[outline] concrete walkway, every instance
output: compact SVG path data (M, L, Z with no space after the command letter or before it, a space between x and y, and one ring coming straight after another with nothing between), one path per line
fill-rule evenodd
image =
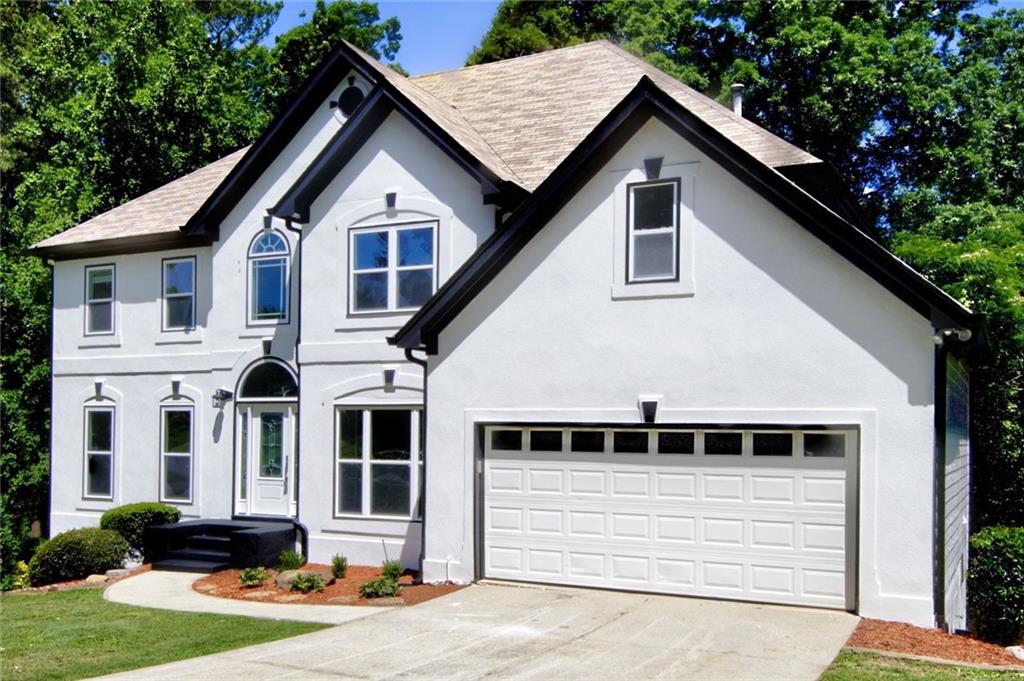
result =
M336 625L380 613L390 608L371 606L335 606L288 604L253 602L221 598L200 594L192 589L192 582L206 575L193 573L149 571L113 584L104 591L104 598L110 601L130 605L161 609L245 616L270 619L302 621Z
M814 681L830 663L854 629L858 618L843 612L593 590L480 584L416 606L400 608L311 634L108 677L115 679L235 679L279 681L283 679L480 679L644 679L777 679Z

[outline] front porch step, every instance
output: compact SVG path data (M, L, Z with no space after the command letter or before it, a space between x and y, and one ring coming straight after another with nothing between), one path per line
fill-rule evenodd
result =
M219 551L204 549L185 548L185 549L170 550L167 554L168 559L198 560L217 563L218 562L231 563L231 557L230 550L224 551Z
M231 540L229 536L199 535L196 535L186 538L186 547L190 549L203 549L217 551L222 551L226 553L230 553L230 548Z
M211 573L230 568L230 562L221 562L200 560L178 559L164 559L153 564L153 569L158 570L182 572Z

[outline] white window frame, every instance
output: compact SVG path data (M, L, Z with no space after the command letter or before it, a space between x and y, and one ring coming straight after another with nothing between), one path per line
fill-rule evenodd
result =
M184 257L167 258L162 260L161 273L162 313L162 331L188 331L196 328L196 300L197 260L195 256L182 256ZM191 263L191 291L187 293L167 293L167 272L168 266L185 262ZM168 321L169 317L169 309L168 300L181 298L190 298L192 303L191 310L191 323L183 326L171 326Z
M349 230L348 259L348 312L353 315L368 315L418 310L420 306L398 307L398 275L402 272L432 269L432 284L431 295L438 290L438 244L439 222L434 220L411 222L357 227ZM398 266L397 262L398 256L398 232L428 228L432 230L432 259L429 265ZM357 235L377 232L388 232L388 267L355 269L355 242ZM356 274L387 273L387 307L361 310L356 308Z
M253 250L260 239L267 234L268 230L262 230L252 239L247 253L246 282L247 300L246 304L248 325L257 326L272 326L288 324L290 320L290 298L291 294L290 279L290 262L291 248L287 237L278 230L269 230L283 241L285 248L283 252L278 252L255 254ZM254 285L254 275L258 263L265 263L274 260L283 260L284 268L282 281L284 309L283 316L271 318L257 318L255 300L258 293L257 289Z
M88 265L84 269L84 336L99 336L114 335L116 327L116 266L111 263L107 264ZM111 295L107 298L91 298L90 273L101 270L109 270L111 274ZM110 330L90 330L91 310L94 304L110 304Z
M668 178L627 184L627 241L626 245L627 257L626 283L630 285L641 284L675 282L679 281L680 259L679 251L680 229L680 178ZM673 191L672 212L673 225L659 228L639 230L635 228L636 191L660 186L671 186ZM635 275L635 265L636 241L641 238L667 235L672 235L672 274L668 276L651 276L639 277Z
M364 407L344 405L335 405L334 465L334 493L333 518L366 518L388 520L415 521L420 519L420 482L422 478L423 460L421 453L420 432L422 405L405 405ZM406 460L375 460L371 458L372 429L372 415L373 411L410 411L410 458ZM372 465L406 466L410 469L409 482L409 515L371 514ZM344 411L361 412L361 450L359 459L341 459L340 454L339 440L341 433L340 414ZM340 512L342 469L343 465L361 465L361 513Z
M116 417L115 408L111 406L86 406L84 412L83 435L83 499L113 500L115 491L114 486L115 481ZM110 493L107 495L91 493L89 489L89 461L91 457L106 456L110 458L110 476L109 485ZM104 412L110 413L110 437L109 450L90 449L90 414Z
M159 490L159 498L161 502L172 504L192 504L195 474L194 464L195 460L195 415L193 406L161 406L160 411L159 443L160 455ZM189 482L187 498L177 498L165 496L166 468L167 460L172 457L181 458L187 458L189 462ZM166 439L167 415L173 412L189 413L189 453L171 452L166 451Z

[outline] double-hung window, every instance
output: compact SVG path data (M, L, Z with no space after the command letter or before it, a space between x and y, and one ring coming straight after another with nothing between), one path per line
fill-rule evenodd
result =
M161 500L169 502L190 503L192 496L192 465L194 441L193 432L193 409L189 407L163 407L161 411Z
M349 305L352 312L375 312L413 310L421 306L434 292L436 285L436 223L417 223L380 227L353 229L350 234L350 260Z
M288 323L289 294L288 282L289 250L286 239L276 231L265 231L256 237L251 244L249 254L249 320L253 323Z
M111 264L85 267L85 334L91 335L114 334L114 326L115 266Z
M678 280L679 222L679 191L680 185L678 179L631 184L628 189L627 283L674 281Z
M84 467L85 471L84 494L87 497L110 499L113 495L114 422L114 409L110 407L87 407L85 411L85 426Z
M419 411L411 409L359 409L339 408L336 413L336 515L389 516L407 518L418 517L418 484L421 474L421 458L419 454Z
M163 260L163 329L167 331L180 330L189 330L195 328L195 278L196 260L192 257Z

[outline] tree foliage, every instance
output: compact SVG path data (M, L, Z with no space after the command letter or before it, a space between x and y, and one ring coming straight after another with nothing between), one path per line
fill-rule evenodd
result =
M318 4L311 21L283 34L273 50L262 45L282 6L271 0L78 0L72 3L0 1L0 170L2 181L0 292L2 299L0 418L0 573L7 577L15 561L31 551L31 522L46 523L50 392L50 285L47 264L26 253L30 245L251 143L291 98L330 45L343 37L376 55L394 56L400 37L397 19L380 20L374 3L342 1Z
M1024 429L1021 422L1024 357L1024 317L1021 312L1024 260L1021 251L1024 198L1024 10L997 9L985 17L975 12L979 2L881 0L870 4L835 0L757 0L729 3L707 0L623 0L535 2L505 0L468 64L478 64L607 37L712 97L726 98L731 82L745 83L744 115L833 165L858 197L866 220L906 259L963 302L988 316L990 354L974 372L973 401L977 518L982 524L1024 520Z

